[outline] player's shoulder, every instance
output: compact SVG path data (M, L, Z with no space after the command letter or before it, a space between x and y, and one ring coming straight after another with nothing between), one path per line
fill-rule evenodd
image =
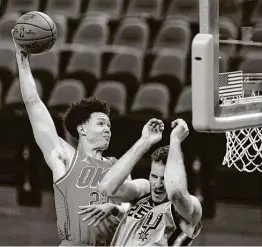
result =
M196 224L201 220L202 216L202 208L201 204L199 200L196 196L192 195L190 195L192 203L193 203L194 208L192 216L192 220L193 224Z
M202 214L202 208L201 204L199 200L196 196L192 195L190 195L191 201L193 205L193 209L190 222L188 222L179 214L175 208L175 207L172 202L170 202L171 210L172 215L181 219L186 222L187 222L187 225L190 225L194 227L200 222L201 222Z
M190 195L191 200L193 204L194 208L193 216L201 217L202 215L202 208L201 204L199 200L196 196L192 195Z
M192 218L193 223L196 222L197 222L201 219L202 215L202 208L201 204L199 200L196 196L190 194L191 201L193 205ZM176 212L175 207L171 201L169 201L167 205L167 208L171 208L173 212L173 208L176 213L177 213L177 210Z
M173 208L172 210L173 204L169 201L166 202L158 205L157 207L161 208L163 211L163 212L168 213L171 215L172 215Z
M59 140L64 153L69 164L70 164L76 152L76 149L71 145L63 139L60 137L59 136Z
M149 180L141 178L139 178L131 180L134 185L134 187L135 185L139 194L139 198L143 196L148 194L150 191L150 185Z
M151 194L149 193L147 193L143 195L138 198L137 199L137 200L132 203L134 204L143 204L149 202L151 198Z
M59 137L59 141L60 145L57 145L50 153L46 154L44 154L44 158L46 162L51 169L53 173L54 182L55 181L56 181L65 175L65 174L69 169L71 165L72 164L76 153L76 149L64 140L63 139Z

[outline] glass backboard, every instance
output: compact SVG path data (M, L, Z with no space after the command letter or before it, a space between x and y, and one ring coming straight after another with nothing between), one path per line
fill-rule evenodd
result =
M199 33L195 37L192 44L192 92L193 114L193 126L197 131L206 132L224 132L239 129L256 127L262 125L262 97L258 91L262 91L262 1L244 0L199 0Z

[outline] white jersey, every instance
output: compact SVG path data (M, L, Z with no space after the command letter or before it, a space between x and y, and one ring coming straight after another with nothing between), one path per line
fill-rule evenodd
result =
M152 205L151 195L147 194L138 201L125 215L119 225L112 241L111 246L182 246L191 245L193 240L201 232L201 222L196 226L193 237L189 238L182 230L179 225L181 218L175 210L173 205L171 202L167 202L154 207Z

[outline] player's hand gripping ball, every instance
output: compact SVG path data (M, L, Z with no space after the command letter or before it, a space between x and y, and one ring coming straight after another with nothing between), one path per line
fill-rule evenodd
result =
M154 119L149 120L143 128L142 133L142 138L147 140L148 142L149 140L150 145L152 145L158 142L162 139L162 133L164 129L164 124L161 120L153 118Z
M188 136L189 132L188 126L187 126L186 122L182 119L177 119L171 123L171 126L173 129L170 136L171 140L176 140L180 142L181 142Z
M39 54L44 53L48 51L52 48L56 41L57 35L57 29L55 24L53 20L47 15L41 12L36 11L32 11L25 14L20 17L17 21L12 31L13 38L15 42L21 49L23 51L29 54Z

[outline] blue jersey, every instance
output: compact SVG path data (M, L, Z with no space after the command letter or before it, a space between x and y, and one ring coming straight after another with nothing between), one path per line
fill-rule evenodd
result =
M61 240L68 240L72 242L84 245L100 246L109 245L119 222L115 217L111 216L102 221L98 226L90 226L86 223L81 220L86 216L77 214L80 210L79 206L84 206L88 205L105 203L107 202L116 203L99 193L98 188L99 184L116 159L112 158L106 161L94 159L90 157L86 157L83 152L76 151L71 166L64 176L54 183L55 207L56 205L57 220L58 234Z

